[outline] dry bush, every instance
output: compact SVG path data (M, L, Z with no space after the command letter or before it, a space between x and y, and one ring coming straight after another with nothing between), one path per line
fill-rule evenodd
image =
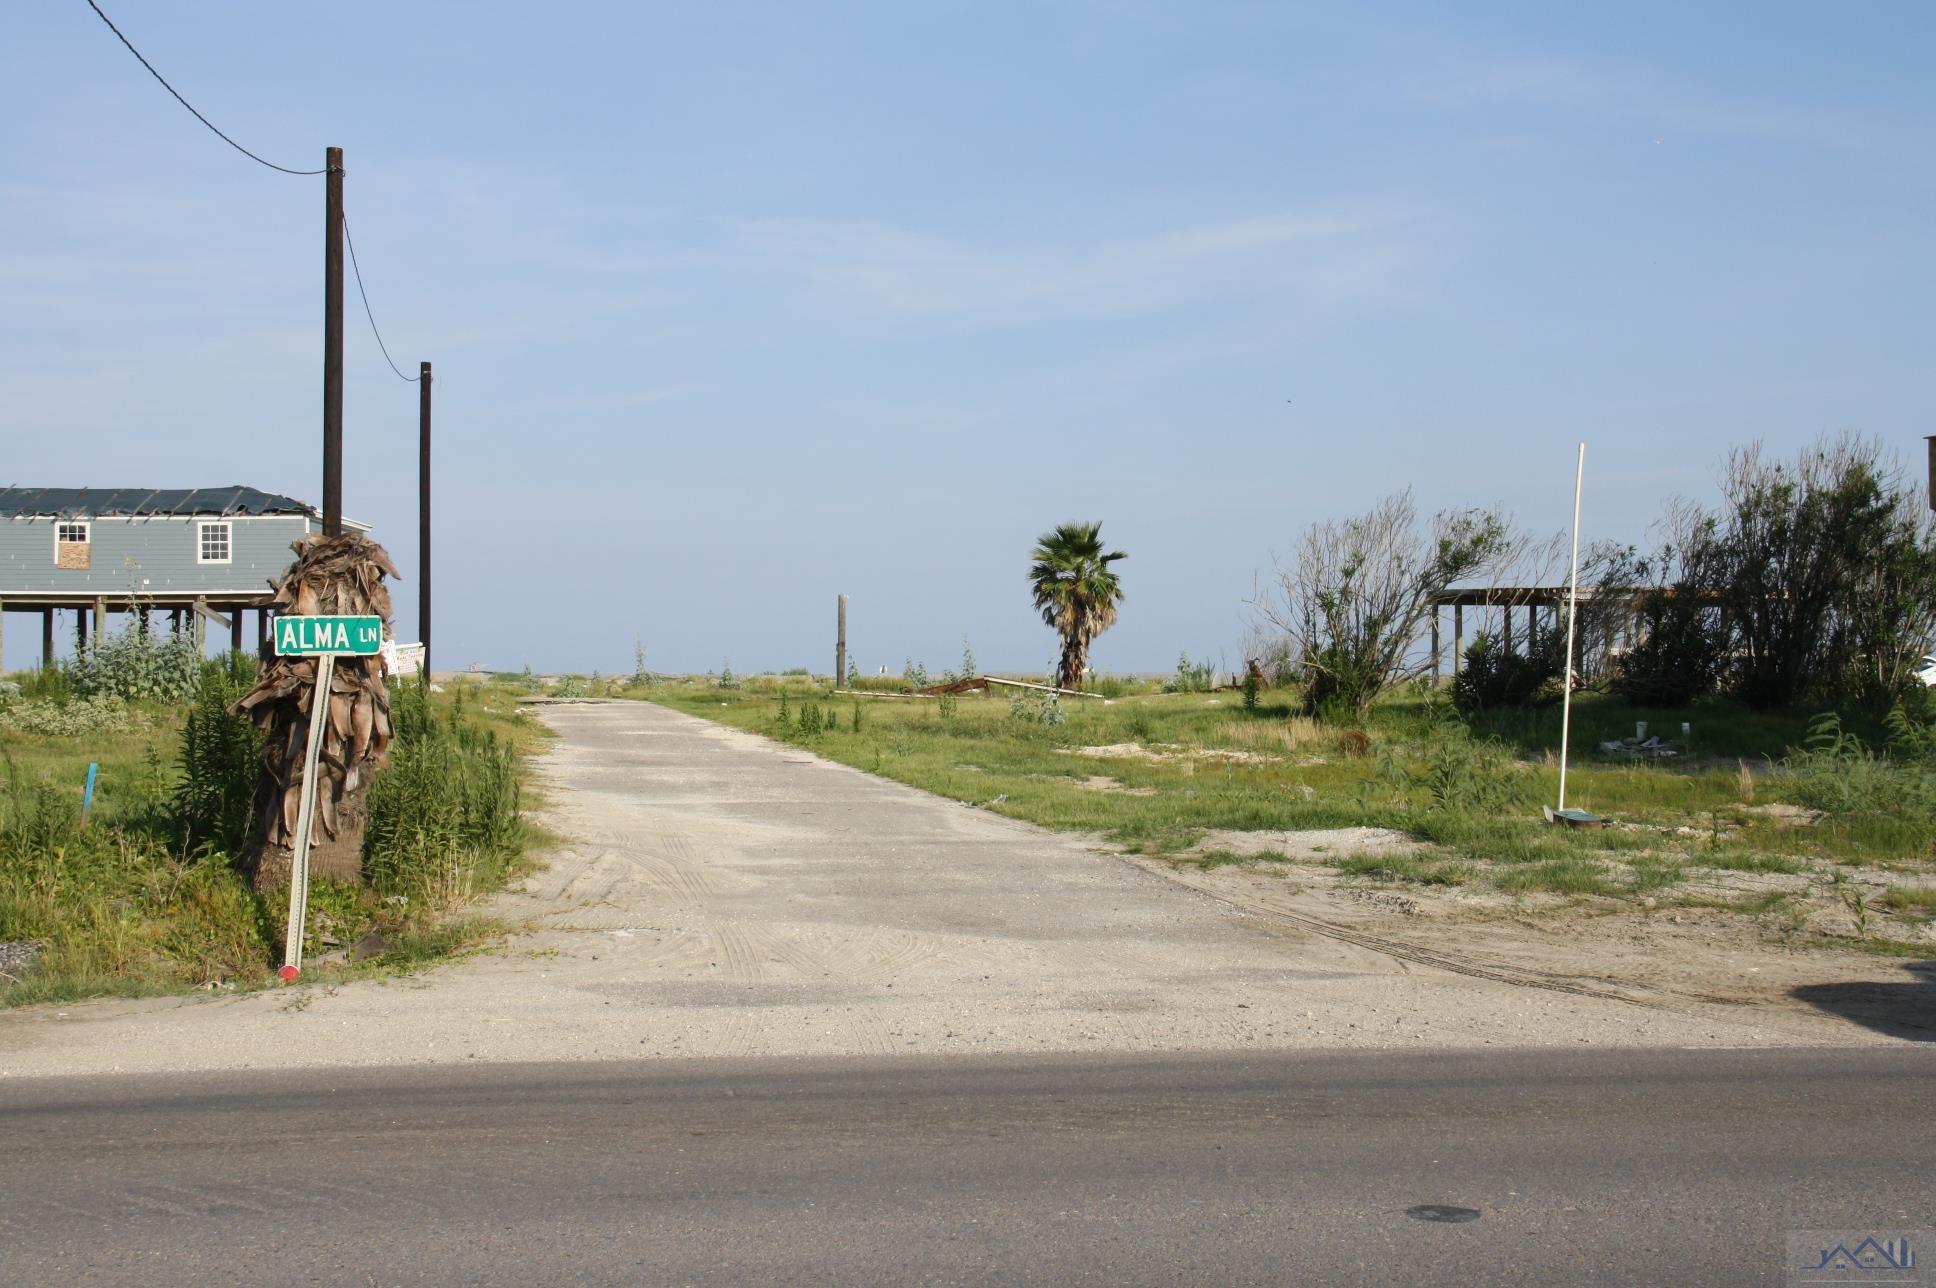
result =
M1317 721L1308 717L1298 716L1285 721L1235 720L1222 722L1212 731L1216 745L1267 752L1294 751L1319 745L1326 740L1326 733Z

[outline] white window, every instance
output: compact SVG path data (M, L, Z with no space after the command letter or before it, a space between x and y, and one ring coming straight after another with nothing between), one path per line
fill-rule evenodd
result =
M54 564L57 569L76 571L85 571L91 569L90 524L86 521L57 521L54 526Z
M198 523L198 564L226 564L231 562L231 525L228 521Z

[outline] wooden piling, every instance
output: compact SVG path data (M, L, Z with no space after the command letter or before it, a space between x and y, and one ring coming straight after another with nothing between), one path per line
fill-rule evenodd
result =
M837 623L836 662L834 683L836 688L844 687L847 679L847 618L848 596L840 593L837 597Z

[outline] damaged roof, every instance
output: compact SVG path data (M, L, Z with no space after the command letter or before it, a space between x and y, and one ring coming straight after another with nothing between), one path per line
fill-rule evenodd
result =
M192 489L0 487L0 518L45 517L70 518L122 516L135 517L171 517L195 515L315 515L315 507L296 499L240 485Z

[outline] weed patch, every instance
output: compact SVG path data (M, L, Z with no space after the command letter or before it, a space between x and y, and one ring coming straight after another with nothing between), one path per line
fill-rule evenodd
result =
M1464 886L1476 881L1480 870L1473 864L1457 860L1404 854L1352 855L1337 861L1333 866L1344 875L1383 881L1400 881L1429 886Z
M8 735L0 741L0 942L32 944L31 964L0 973L0 1005L267 984L281 947L285 902L258 898L231 861L246 834L257 763L255 729L225 709L253 680L253 661L240 656L205 664L192 706L128 708L153 721L151 738L96 734L73 745L66 735ZM528 719L460 693L435 704L423 684L400 686L392 709L398 732L390 767L375 781L365 860L367 886L314 885L305 951L319 959L375 933L388 945L382 960L412 960L476 938L479 922L449 913L472 896L500 886L522 856L530 832L521 815L520 742L538 736ZM89 761L100 764L99 798L91 826L80 825L80 784ZM73 706L102 701L49 693L31 700ZM171 756L157 740L177 739Z

